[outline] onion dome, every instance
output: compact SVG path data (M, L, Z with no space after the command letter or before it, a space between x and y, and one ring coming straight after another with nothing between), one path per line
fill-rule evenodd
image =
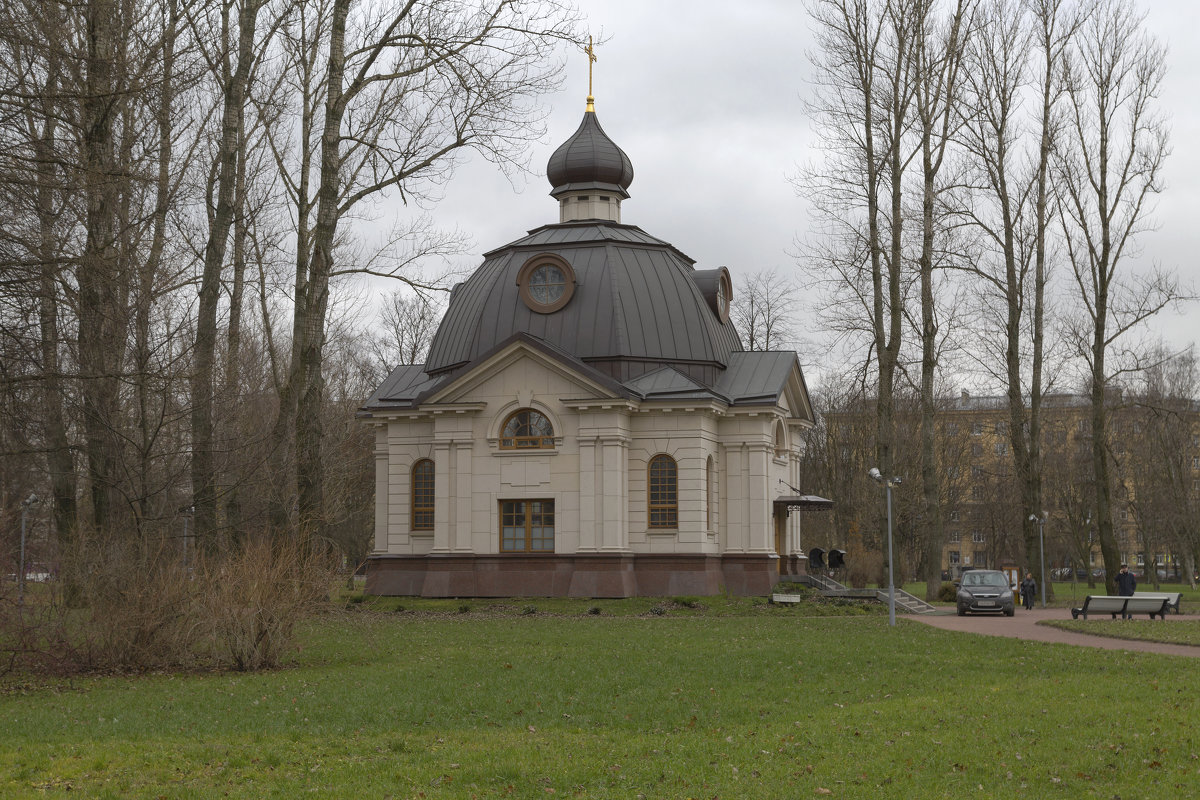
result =
M627 190L633 179L634 173L630 158L605 134L590 104L578 129L550 157L547 168L547 177L553 188L551 196L558 198L569 192L596 191L610 192L623 199L629 197Z

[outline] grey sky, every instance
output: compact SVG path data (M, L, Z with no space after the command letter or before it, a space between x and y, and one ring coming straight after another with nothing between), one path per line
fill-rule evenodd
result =
M806 235L811 221L788 179L809 156L813 138L801 99L808 91L810 38L803 3L784 0L742 0L735 4L708 1L598 0L582 4L593 32L608 39L598 50L594 84L597 114L605 130L629 155L636 171L629 198L622 206L622 219L670 242L706 268L727 265L737 278L763 268L795 269L794 242ZM1144 0L1149 11L1148 28L1169 46L1168 71L1160 106L1170 116L1173 152L1166 167L1167 190L1157 198L1157 231L1142 235L1140 260L1176 268L1184 279L1200 284L1200 161L1195 145L1200 139L1200 106L1194 99L1200 87L1200 14L1191 0ZM475 241L474 253L459 265L469 269L479 263L479 254L519 237L525 230L558 220L544 175L545 163L555 147L572 133L582 117L587 91L587 57L571 53L563 91L545 100L551 109L546 139L533 148L530 163L534 175L517 177L517 192L495 167L476 159L462 166L433 213L440 226L458 227ZM1171 344L1183 345L1195 339L1196 304L1181 314L1168 312L1154 324ZM813 353L801 353L805 363L820 361Z

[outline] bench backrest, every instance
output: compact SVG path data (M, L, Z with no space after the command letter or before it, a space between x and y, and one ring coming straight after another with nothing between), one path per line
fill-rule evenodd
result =
M1098 596L1090 595L1085 598L1084 608L1090 612L1102 612L1121 611L1125 606L1125 601L1130 598L1115 596Z
M1174 605L1178 603L1181 597L1181 593L1173 593L1135 592L1134 597L1160 598L1164 598L1168 600L1170 604Z
M1159 597L1147 597L1135 595L1127 598L1127 604L1124 609L1129 612L1140 612L1159 611L1169 602L1165 596Z

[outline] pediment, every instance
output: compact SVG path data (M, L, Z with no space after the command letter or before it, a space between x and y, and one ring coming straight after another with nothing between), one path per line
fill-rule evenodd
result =
M483 394L516 394L529 391L530 386L546 386L561 399L614 399L626 396L620 384L589 366L529 337L518 335L465 369L451 381L423 400L421 405L473 402Z

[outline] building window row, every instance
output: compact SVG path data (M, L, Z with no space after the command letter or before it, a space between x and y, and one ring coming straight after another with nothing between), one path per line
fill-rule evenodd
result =
M554 500L502 500L501 507L501 552L553 552L554 532ZM648 527L652 529L673 529L678 527L678 465L670 455L657 454L647 464L647 503ZM503 450L554 449L554 429L548 418L534 409L524 408L511 414L501 427L500 446ZM434 461L424 458L414 462L411 471L410 496L411 531L432 531L434 527L435 490ZM712 528L716 491L716 478L712 458L706 462L706 526Z

